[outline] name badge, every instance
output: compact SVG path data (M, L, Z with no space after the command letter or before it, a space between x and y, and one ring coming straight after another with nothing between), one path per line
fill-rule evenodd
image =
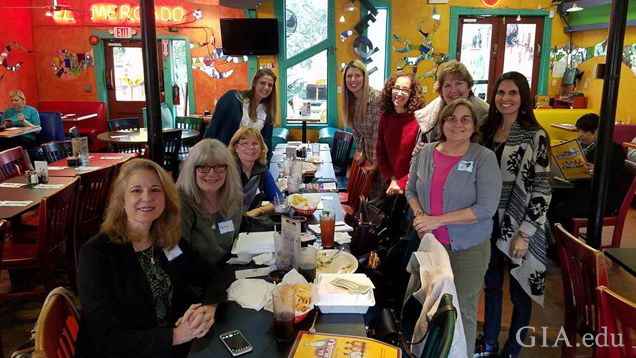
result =
M471 172L473 172L474 162L472 161L465 161L463 160L459 162L458 167L458 171Z
M260 120L264 121L266 120L266 116L267 114L263 112L258 112L257 115L257 119Z
M178 245L175 245L175 246L172 250L164 249L164 252L168 260L171 261L173 260L182 254L182 251Z
M223 234L236 231L232 220L228 220L219 223L219 230L221 234Z

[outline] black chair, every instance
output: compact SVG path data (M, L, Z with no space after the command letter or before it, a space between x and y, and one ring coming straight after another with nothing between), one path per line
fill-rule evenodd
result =
M73 155L72 149L72 145L71 141L55 141L47 143L41 145L46 160L49 164Z
M171 172L174 179L178 178L179 160L179 152L181 148L181 142L182 130L179 129L175 130L163 131L163 139L165 151L164 154L164 166L163 166L165 170Z
M74 126L69 129L69 135L71 139L80 137L80 134L78 128L75 126Z
M187 139L182 141L182 145L180 150L179 157L183 160L188 153L190 148L194 145L201 140L203 133L202 129L203 127L203 119L194 117L184 117L178 116L175 118L176 128L183 129L190 129L195 130L199 132L199 136L197 137Z
M139 118L135 117L131 117L129 118L123 118L107 120L107 124L109 131L130 130L136 130L140 129L140 125Z
M343 131L335 131L334 140L331 149L332 162L334 169L336 178L338 179L338 186L346 188L346 180L347 170L351 160L350 156L353 143L353 136L351 133Z

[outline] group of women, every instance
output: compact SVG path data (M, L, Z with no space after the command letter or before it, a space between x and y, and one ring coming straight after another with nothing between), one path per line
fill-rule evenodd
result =
M534 116L530 89L526 77L516 72L505 73L494 84L490 104L475 96L471 90L474 80L464 65L456 61L446 62L439 67L435 87L439 97L424 107L420 86L410 74L399 72L390 77L381 93L368 89L368 75L361 61L351 61L345 68L343 75L343 116L347 124L352 127L360 161L368 160L373 168L379 169L379 179L371 190L370 200L381 200L404 193L413 214L414 239L418 240L430 231L447 250L453 272L466 339L468 356L490 356L515 357L519 355L531 314L532 300L543 303L547 243L544 226L551 195L549 182L550 160L549 137ZM507 270L510 276L510 294L514 306L509 337L501 352L498 345L502 314L503 278ZM476 339L476 314L479 297L485 283L486 306L484 334Z
M430 231L448 251L454 275L469 353L484 356L498 354L498 338L501 322L503 277L506 267L510 273L510 288L514 309L509 338L503 349L503 356L517 357L526 332L521 328L529 324L532 299L542 303L544 293L546 240L543 226L550 197L549 177L549 139L533 115L530 90L525 76L513 71L502 75L494 85L491 105L472 95L472 77L461 63L453 61L440 65L435 89L441 96L425 107L420 85L410 73L398 72L389 79L380 93L369 88L368 72L360 60L349 61L343 73L343 120L352 127L360 162L368 161L379 172L369 199L378 201L404 194L413 213L414 241ZM266 164L271 153L271 135L276 115L276 76L269 70L258 70L248 91L230 91L220 99L204 139L191 148L175 185L162 168L148 160L136 159L123 165L114 183L101 232L81 248L78 281L83 317L78 346L79 356L102 357L184 357L190 341L206 334L214 322L217 305L225 299L226 283L219 272L245 217L261 215L273 211L273 206L260 206L264 198L271 200L280 193ZM476 339L476 304L485 281L486 309L484 335Z

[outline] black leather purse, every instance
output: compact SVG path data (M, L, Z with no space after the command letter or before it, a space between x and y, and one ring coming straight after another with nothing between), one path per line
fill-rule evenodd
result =
M346 215L345 222L354 228L352 239L350 245L350 251L355 256L360 256L374 250L378 249L382 240L386 237L387 231L387 218L383 211L373 205L367 203L361 195L359 202L359 209L357 213L353 215Z

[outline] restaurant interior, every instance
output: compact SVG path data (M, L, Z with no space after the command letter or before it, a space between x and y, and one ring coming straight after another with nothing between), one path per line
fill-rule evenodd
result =
M473 94L490 103L493 83L503 73L514 70L527 77L534 101L534 114L554 145L577 138L575 122L587 112L601 115L601 132L611 126L611 139L627 151L636 144L636 112L633 102L636 91L636 0L625 1L619 48L611 44L612 8L621 0L418 0L154 0L156 40L144 38L142 28L144 1L110 0L0 0L0 113L11 106L10 90L22 90L26 104L40 111L39 144L79 137L86 137L91 166L109 168L107 176L114 175L122 163L139 156L154 159L152 126L162 127L166 149L170 136L165 128L176 128L179 138L172 154L162 153L163 166L176 178L189 148L200 140L221 96L233 89L247 89L258 69L269 68L277 78L278 116L273 131L272 146L279 150L291 142L320 143L334 148L336 133L351 131L342 118L343 69L350 60L361 59L369 71L369 86L380 91L391 74L399 70L414 74L422 89L426 105L440 95L434 90L438 66L454 58L465 65L475 80ZM636 211L632 205L633 184L619 213L602 224L602 251L589 248L595 259L577 257L586 267L565 274L563 258L548 254L544 305L533 302L531 326L536 328L526 340L536 342L522 350L521 357L574 357L573 352L563 348L563 327L577 326L578 342L586 331L578 323L587 306L595 316L598 306L572 304L578 285L585 286L593 302L597 285L607 286L630 303L632 317L636 316L636 252L618 252L624 249L636 250ZM0 264L0 356L8 357L30 338L48 291L26 297L11 295L13 289L8 268ZM10 232L18 226L42 236L45 193L30 198L12 194L0 200L36 200L24 208L0 208ZM67 155L58 156L38 147L28 155L49 162L49 184L58 188L80 185L74 177L85 175L67 166ZM148 85L144 79L147 41L155 40L159 91L149 103ZM111 119L138 118L135 127L140 137L126 142L113 133ZM358 143L353 143L340 171L332 157L334 177L351 178L357 168L352 159ZM71 241L79 238L82 225L99 228L104 207L89 223L77 221L83 208L78 205ZM505 288L501 337L507 336L514 307ZM276 19L274 25L261 22L248 30L237 28L234 19ZM486 304L482 294L477 311L477 331L482 333ZM597 284L590 291L589 282L572 284L567 280L578 273ZM597 356L596 349L582 346L575 353ZM73 271L64 273L69 287L74 288ZM1 182L12 183L20 181L0 173ZM98 193L98 201L107 202L107 189ZM351 188L338 182L338 190L345 194ZM9 131L0 132L0 148ZM582 223L580 236L584 238L587 224ZM592 333L597 332L593 322L587 322ZM229 353L220 345L219 357ZM5 235L0 225L0 243ZM619 58L613 68L609 60ZM17 189L0 189L1 194ZM273 356L287 356L288 350ZM593 271L602 266L603 274Z

